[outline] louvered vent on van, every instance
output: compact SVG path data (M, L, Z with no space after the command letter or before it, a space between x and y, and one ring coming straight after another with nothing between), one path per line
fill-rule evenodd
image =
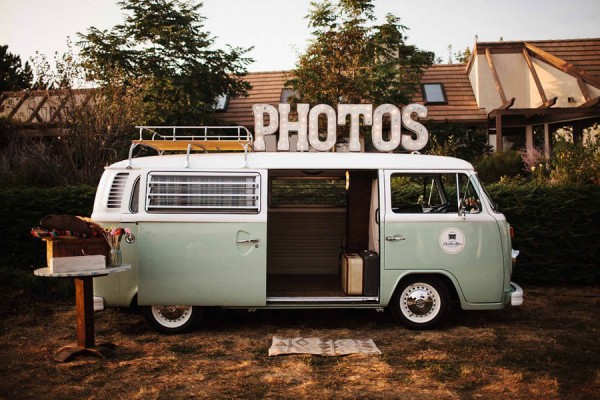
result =
M123 195L125 186L129 173L117 173L114 178L111 186L108 198L107 205L108 208L120 208L122 203Z

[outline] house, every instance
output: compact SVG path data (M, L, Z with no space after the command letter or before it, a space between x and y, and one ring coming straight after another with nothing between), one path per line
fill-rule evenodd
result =
M592 127L600 122L600 38L587 39L498 42L479 42L475 44L468 64L433 65L424 72L421 81L421 91L415 94L413 102L425 104L429 110L426 122L455 122L475 127L486 127L489 133L490 143L496 150L537 148L549 155L555 131L569 132L574 141L582 140ZM286 101L293 92L284 84L292 75L292 71L249 73L245 78L252 86L248 97L221 99L215 115L226 124L247 126L251 130L255 124L251 105L261 103L275 105ZM19 123L24 133L42 135L50 129L66 96L58 92L6 92L0 94L0 116ZM90 96L85 89L76 93L83 102ZM34 129L41 126L42 131Z
M477 103L488 115L488 127L492 144L498 149L507 148L536 147L548 154L552 145L553 133L564 127L571 128L573 141L582 140L585 130L600 122L600 38L588 39L476 43L465 72L470 81Z

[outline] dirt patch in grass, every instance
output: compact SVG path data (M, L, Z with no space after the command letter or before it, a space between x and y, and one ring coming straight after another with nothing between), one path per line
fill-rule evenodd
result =
M424 332L412 331L394 325L389 315L365 310L271 310L252 313L239 310L208 310L203 323L196 332L182 335L161 335L151 330L139 314L121 310L108 310L96 314L96 342L111 341L119 346L107 359L82 357L61 365L52 360L55 350L75 340L73 304L32 298L10 288L0 290L0 399L83 399L90 398L133 399L198 398L222 399L231 398L381 399L396 398L425 399L503 399L508 397L535 399L593 399L600 393L599 288L528 288L524 307L499 311L481 312L453 312L447 325L441 330ZM350 355L343 357L324 357L305 355L267 357L267 351L274 337L372 338L382 352L381 356Z

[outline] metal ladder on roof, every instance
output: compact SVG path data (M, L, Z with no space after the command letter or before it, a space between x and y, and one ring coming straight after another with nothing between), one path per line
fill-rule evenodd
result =
M128 168L132 167L133 151L138 146L145 146L155 149L160 156L166 152L186 152L186 168L189 168L189 156L193 150L200 150L206 153L211 152L234 152L243 151L247 158L247 153L253 149L253 136L247 128L242 126L136 126L139 131L139 139L133 140L129 152L129 161Z

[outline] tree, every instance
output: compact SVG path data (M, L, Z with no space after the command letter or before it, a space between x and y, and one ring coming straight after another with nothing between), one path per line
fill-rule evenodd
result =
M339 103L361 103L368 102L376 104L390 103L399 105L409 103L418 86L420 77L424 69L433 63L434 54L406 44L404 33L408 28L400 23L400 19L394 15L388 14L384 23L380 25L374 25L373 0L341 0L335 4L326 0L319 3L311 3L312 8L307 16L309 27L313 28L313 38L305 53L299 56L295 73L295 77L288 82L298 94L298 101L316 104L323 103L335 106Z
M492 149L488 142L488 135L485 126L470 127L460 123L454 122L445 122L441 123L431 123L426 125L429 133L429 141L426 148L424 149L424 153L428 154L457 157L472 162L478 160L481 156L491 154Z
M8 45L0 46L0 91L16 91L30 88L33 80L33 74L30 66L27 61L23 66L20 56L8 52Z
M245 95L250 87L243 79L247 66L252 60L244 56L250 49L227 46L227 50L212 49L215 39L202 29L204 18L199 13L202 3L194 4L185 0L123 0L118 3L127 14L124 23L115 26L109 31L91 27L86 34L79 34L83 64L91 78L103 85L139 86L143 97L145 122L152 124L204 124L210 117L217 97L221 95L237 96Z
M469 47L465 47L467 48L463 51L465 52L459 51L457 52L456 57L455 57L458 62L464 64L468 64L469 61L471 57L471 51Z

